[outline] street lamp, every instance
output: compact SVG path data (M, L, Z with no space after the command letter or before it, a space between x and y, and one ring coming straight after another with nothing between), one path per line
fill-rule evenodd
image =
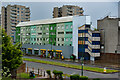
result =
M84 38L83 37L84 37L82 32L82 58L81 57L82 63L82 69L81 74L83 77L83 60L84 58L83 59L84 47L84 42L83 44Z

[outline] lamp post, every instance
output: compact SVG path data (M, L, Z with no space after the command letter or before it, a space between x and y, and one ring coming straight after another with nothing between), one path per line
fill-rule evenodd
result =
M83 55L84 51L83 48L84 50L84 45L83 40L84 42L83 32L82 35L82 59L81 57L82 63L82 69L81 74L83 77Z

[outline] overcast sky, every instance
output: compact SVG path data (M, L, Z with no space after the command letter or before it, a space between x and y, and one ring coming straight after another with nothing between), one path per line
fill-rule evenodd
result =
M13 4L21 5L25 6L30 7L31 13L31 20L36 20L45 19L52 18L53 13L52 15L53 9L55 7L60 7L64 5L74 5L78 6L83 7L84 11L84 15L88 15L91 16L92 23L94 27L95 26L96 28L97 20L102 18L108 15L113 16L119 17L118 16L118 3L116 2L68 2L70 3L62 2L13 2L15 3L11 2L13 3L7 2L2 2L2 6L5 6L9 4L15 5Z

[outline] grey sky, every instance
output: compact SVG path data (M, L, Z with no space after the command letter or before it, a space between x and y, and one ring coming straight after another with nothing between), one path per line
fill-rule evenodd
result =
M12 3L14 2L10 3L8 2L4 2L3 1L2 6L5 6L9 4L13 4L24 5L30 7L31 13L31 20L36 20L45 19L52 18L53 7L58 7L56 6L60 7L64 5L74 5L78 6L83 7L84 11L85 16L86 15L90 15L91 17L91 19L94 27L95 26L96 28L97 20L106 16L107 15L113 16L117 16L118 18L118 3L116 2L68 2L70 3L62 2L20 2Z

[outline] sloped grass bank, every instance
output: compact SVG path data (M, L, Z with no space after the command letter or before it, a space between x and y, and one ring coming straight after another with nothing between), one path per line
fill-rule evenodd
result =
M24 58L23 59L24 61L28 61L41 63L53 65L65 67L77 69L81 69L81 66L79 65L67 64L58 62L50 61L45 61L36 59ZM84 66L84 68L83 69L87 71L91 71L95 72L104 73L104 69L103 68L93 67ZM118 72L120 71L116 70L107 69L106 73L111 73Z

